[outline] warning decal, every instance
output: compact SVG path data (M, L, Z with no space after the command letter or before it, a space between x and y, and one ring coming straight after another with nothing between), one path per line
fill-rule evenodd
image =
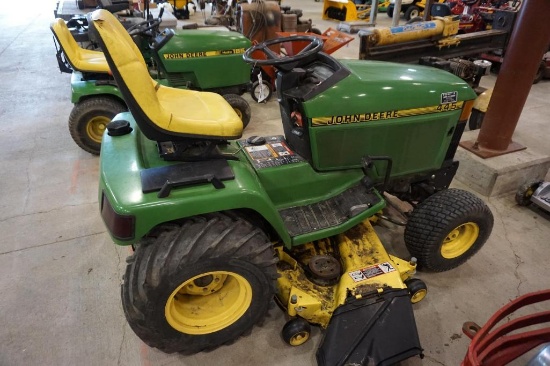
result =
M388 261L383 263L379 264L369 267L355 271L349 272L349 274L355 282L358 282L394 271L396 270Z

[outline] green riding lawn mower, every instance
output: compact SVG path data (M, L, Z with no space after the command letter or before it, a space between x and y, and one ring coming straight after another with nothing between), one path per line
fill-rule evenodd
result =
M177 30L167 29L160 33L159 29L162 13L162 9L159 17L142 21L127 29L141 51L151 74L159 83L173 87L216 92L223 95L241 118L245 126L249 123L251 116L250 105L241 95L250 89L251 67L242 60L242 54L252 44L247 38L236 32L210 29L202 30ZM50 25L56 42L58 64L62 72L71 73L71 102L75 105L69 116L69 130L74 141L83 149L93 154L99 154L101 141L106 126L115 115L128 109L126 104L101 52L84 49L77 44L63 20L58 18Z
M132 40L110 13L98 9L92 15L91 31L96 33L112 73L130 112L118 114L108 125L101 146L99 199L101 215L115 244L133 246L121 287L123 310L132 329L146 344L166 352L196 353L233 342L263 320L273 297L290 318L281 332L284 340L295 347L308 340L312 323L326 330L316 356L320 365L368 364L387 365L423 354L411 306L426 296L427 284L414 277L417 268L432 271L446 271L461 265L482 247L492 230L493 216L482 200L465 191L448 188L459 164L453 158L477 94L463 80L445 71L429 67L356 60L339 61L321 52L323 43L316 37L300 36L265 41L247 50L243 57L249 63L274 66L278 70L276 83L284 135L242 139L242 123L231 107L217 94L170 88L152 80L140 53L134 50ZM389 194L411 204L414 210L402 213L406 221L404 236L411 257L402 259L386 252L372 225L382 216ZM269 47L284 42L307 42L307 46L294 56L279 56ZM259 52L266 57L253 58Z

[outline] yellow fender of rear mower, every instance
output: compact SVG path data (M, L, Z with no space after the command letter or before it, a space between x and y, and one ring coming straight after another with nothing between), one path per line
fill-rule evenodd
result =
M488 108L489 103L492 95L493 89L494 88L490 88L485 91L478 96L475 100L473 105L473 109L479 110L481 112L486 113Z
M368 20L368 16L365 17L366 12L370 12L370 9L366 9L359 11L358 10L354 2L350 0L324 0L324 4L322 18L324 20L334 20L347 21ZM335 10L345 11L345 18L343 19L331 18L329 14L329 9Z
M416 263L412 263L390 255L385 250L369 221L368 220L344 233L337 236L342 273L338 282L331 286L320 286L308 280L304 271L298 262L280 248L277 249L280 261L278 267L279 277L277 281L277 297L280 303L284 306L291 317L301 317L309 322L326 328L335 309L344 304L350 295L358 298L375 292L379 293L388 288L401 289L407 288L404 281L416 273ZM323 254L323 242L318 245L322 250L318 254Z

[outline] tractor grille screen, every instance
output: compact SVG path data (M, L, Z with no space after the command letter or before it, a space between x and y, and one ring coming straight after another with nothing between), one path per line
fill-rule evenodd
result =
M392 175L396 176L438 169L443 162L446 152L451 141L457 116L434 114L435 115L402 118L398 120L382 121L361 124L318 127L311 128L314 166L319 170L330 170L350 167L360 167L361 157L368 155L377 155L390 156L394 162ZM383 165L380 163L381 173L383 175Z

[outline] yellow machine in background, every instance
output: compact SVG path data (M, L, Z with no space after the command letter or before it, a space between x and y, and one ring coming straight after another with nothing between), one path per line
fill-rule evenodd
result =
M323 19L326 20L352 21L363 20L368 21L371 10L371 4L356 4L351 0L324 0L323 15ZM389 0L384 0L383 2L379 2L378 5L379 11L384 10L389 6L390 2Z
M435 17L433 20L425 22L418 22L395 27L376 28L369 30L369 34L367 40L369 46L380 46L407 42L421 40L430 39L437 40L438 46L448 46L457 44L461 41L456 37L459 27L459 20L450 16L448 17Z

